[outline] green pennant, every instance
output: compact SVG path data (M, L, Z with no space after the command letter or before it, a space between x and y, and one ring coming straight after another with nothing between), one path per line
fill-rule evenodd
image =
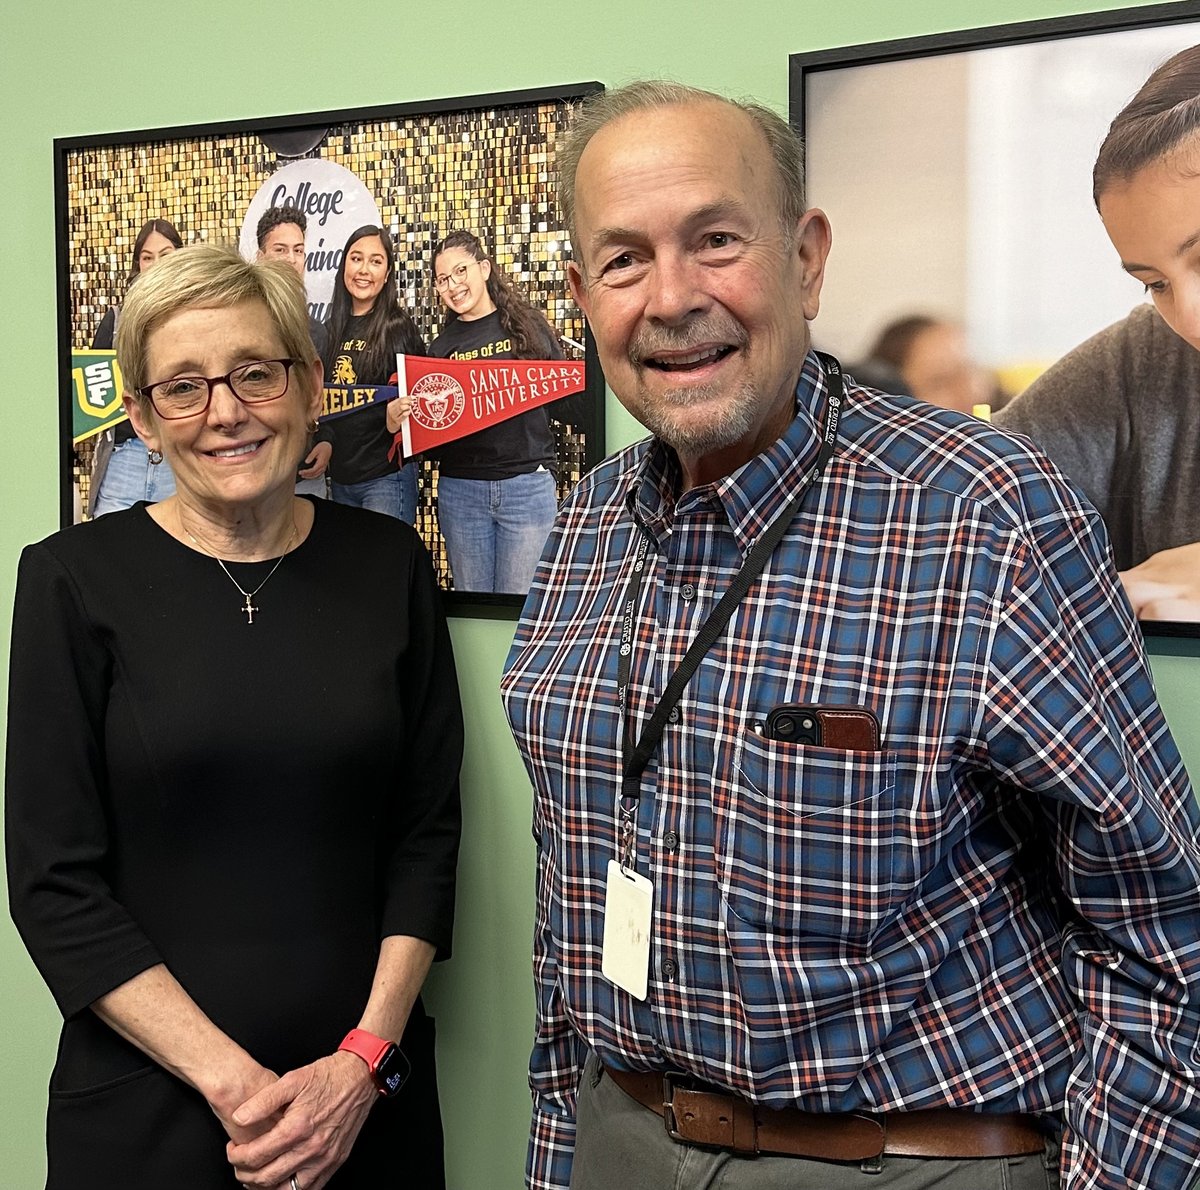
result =
M114 351L77 349L72 353L73 423L73 442L77 444L126 419L122 401L124 385Z

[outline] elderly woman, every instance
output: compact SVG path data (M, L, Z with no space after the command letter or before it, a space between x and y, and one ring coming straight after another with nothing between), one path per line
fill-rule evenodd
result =
M396 519L294 495L294 477L320 403L322 369L310 340L301 283L287 265L246 263L228 250L198 245L170 255L130 291L116 335L129 415L140 438L170 461L177 477L176 496L60 532L23 552L12 642L6 817L12 914L65 1019L49 1093L49 1188L208 1190L230 1184L309 1190L443 1184L440 1131L431 1028L417 995L432 960L449 952L459 826L458 777L463 731L450 645L431 565L414 531Z

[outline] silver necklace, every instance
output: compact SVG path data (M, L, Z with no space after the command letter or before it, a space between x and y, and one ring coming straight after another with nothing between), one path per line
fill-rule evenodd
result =
M228 569L224 561L205 547L190 531L185 528L187 535L199 550L215 560L226 576L244 598L244 604L241 610L247 615L247 624L253 624L254 613L260 610L252 601L275 573L291 548L298 534L298 529L293 520L292 532L280 556L265 578L252 591L248 591L240 585Z

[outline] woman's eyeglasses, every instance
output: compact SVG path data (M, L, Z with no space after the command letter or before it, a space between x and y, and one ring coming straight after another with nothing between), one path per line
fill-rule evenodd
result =
M181 376L139 388L136 393L150 400L158 416L164 419L186 418L204 413L210 405L214 385L225 383L237 399L247 406L274 400L284 395L288 387L290 369L296 361L290 358L248 362L219 377Z

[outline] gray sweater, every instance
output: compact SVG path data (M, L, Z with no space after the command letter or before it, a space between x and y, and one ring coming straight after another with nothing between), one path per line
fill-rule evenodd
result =
M1142 304L1121 321L1095 335L1062 358L994 419L1004 428L1026 434L1077 484L1104 517L1118 569L1127 569L1164 549L1200 540L1200 502L1197 498L1200 472L1200 353L1171 331L1152 306Z

